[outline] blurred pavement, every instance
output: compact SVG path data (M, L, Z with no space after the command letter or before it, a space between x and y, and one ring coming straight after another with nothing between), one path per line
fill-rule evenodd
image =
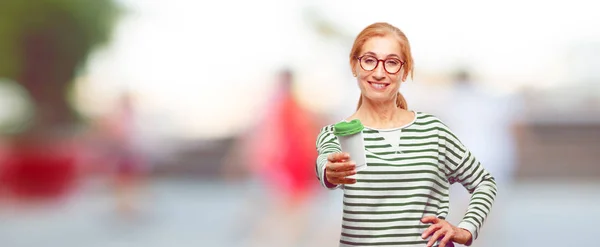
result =
M241 186L212 181L192 181L164 179L154 181L145 197L144 212L141 217L129 221L116 215L112 210L112 200L109 191L91 183L86 187L88 191L66 201L62 204L40 209L16 209L3 207L0 216L0 237L3 246L12 247L54 246L69 247L83 247L142 246L146 247L189 246L240 246L233 230L243 228L245 222L237 222L233 216L242 203L240 199L244 190ZM590 227L580 228L600 220L600 198L598 194L600 183L563 183L549 181L521 183L511 190L501 192L496 208L503 208L503 212L495 211L482 232L482 237L472 246L575 246L594 246L597 242L595 235L598 230ZM313 222L312 226L326 225L322 221L327 218L333 226L337 226L341 215L341 193L337 191L322 195L314 206ZM330 236L321 246L336 246L337 236Z

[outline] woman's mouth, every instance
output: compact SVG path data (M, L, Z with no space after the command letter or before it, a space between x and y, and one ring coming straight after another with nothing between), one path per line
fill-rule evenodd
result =
M377 90L383 90L389 86L391 84L389 83L384 83L368 81L368 82L371 86L373 88Z

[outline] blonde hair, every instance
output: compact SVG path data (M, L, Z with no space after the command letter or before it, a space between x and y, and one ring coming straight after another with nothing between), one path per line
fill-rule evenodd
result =
M413 60L408 39L404 33L398 28L388 23L382 22L378 22L368 26L358 34L355 40L350 53L350 65L354 74L357 74L355 70L357 62L357 58L362 51L362 48L366 41L373 37L381 37L389 35L395 36L400 44L401 50L401 54L404 64L402 70L403 74L400 80L405 81L409 74L413 78ZM397 106L403 109L408 109L406 100L400 92L398 92L396 102ZM362 105L362 94L358 102L357 109Z

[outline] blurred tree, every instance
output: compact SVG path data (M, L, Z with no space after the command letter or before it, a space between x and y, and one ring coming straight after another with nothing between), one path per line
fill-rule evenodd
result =
M316 34L325 39L332 40L340 40L341 42L348 43L352 44L354 37L346 30L342 26L327 18L326 15L321 12L317 7L309 6L303 8L302 12L304 21L309 25Z
M77 157L79 153L79 144L72 142L74 126L77 122L77 115L70 105L68 96L71 85L79 70L83 69L89 54L96 48L110 39L114 22L119 12L114 0L0 0L0 77L17 82L22 85L31 100L33 110L32 121L13 138L8 161L0 167L0 187L6 188L18 197L55 197L66 193L77 178Z
M0 5L0 76L13 80L23 85L30 95L35 109L34 118L30 128L26 129L22 137L46 137L50 134L57 134L69 129L77 119L76 115L68 103L68 91L78 71L85 66L88 55L98 46L106 43L110 37L113 25L119 12L117 5L111 0L1 0Z

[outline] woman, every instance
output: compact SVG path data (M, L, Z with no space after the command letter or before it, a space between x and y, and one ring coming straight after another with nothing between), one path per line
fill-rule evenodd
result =
M323 186L330 189L343 188L345 195L340 246L451 246L455 243L470 245L477 236L493 204L497 191L494 179L449 129L435 116L407 110L407 104L399 90L400 84L413 74L413 61L408 40L402 31L388 23L376 23L367 27L357 36L350 54L350 63L353 74L357 79L361 94L356 112L345 121L359 119L365 127L363 131L368 168L360 171L355 179L346 177L356 173L347 153L343 153L338 140L333 134L333 124L323 127L316 140L318 155L316 166L317 175ZM461 183L472 195L468 210L459 224L455 226L445 220L449 209L449 186L455 182Z
M234 225L251 230L245 246L264 246L264 242L277 243L272 246L293 246L298 244L308 228L311 201L318 187L314 182L314 168L307 167L306 164L314 162L316 155L313 146L316 140L315 132L319 131L320 127L318 118L302 106L293 92L295 79L293 71L285 69L278 73L278 87L273 98L268 104L267 114L256 126L250 130L236 142L224 161L223 173L227 176L239 170L241 164L247 165L246 171L250 172L252 184L267 192L267 198L250 192L247 196L248 206L242 206L242 220L236 216ZM257 210L268 212L263 216L259 216L260 220L254 222L254 218L257 214ZM239 225L248 217L252 217L246 221L254 223L250 228L247 224Z

